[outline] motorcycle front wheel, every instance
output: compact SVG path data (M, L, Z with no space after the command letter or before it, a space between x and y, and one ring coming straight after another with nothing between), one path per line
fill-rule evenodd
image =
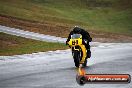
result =
M74 56L73 54L74 62L76 67L79 67L80 60L81 56L80 58L80 52L78 51L74 51Z

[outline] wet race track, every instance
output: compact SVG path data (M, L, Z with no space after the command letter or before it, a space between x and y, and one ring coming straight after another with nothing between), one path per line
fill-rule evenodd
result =
M75 88L80 88L76 81L76 76L77 72L72 58L71 51L69 50L56 50L58 51L42 52L37 53L20 55L8 56L0 56L0 88L61 88L65 87L70 88L70 87ZM88 61L88 67L86 67L86 70L87 74L116 74L128 74L132 75L132 43L94 43L95 42L91 43L91 45L95 46L91 48L92 52L92 56ZM0 32L4 32L5 33L23 37L30 38L43 41L57 42L64 43L66 39L67 38L62 38L53 36L35 33L7 27L3 26L0 26ZM132 83L128 83L130 84L86 84L83 86L81 86L83 88L132 88Z
M8 56L0 56L0 88L60 88L65 87L69 88L70 87L75 88L80 88L76 81L76 76L77 72L72 58L71 51L69 50L56 50L58 51L42 52L22 55ZM92 56L88 61L88 67L86 67L86 72L89 74L96 74L94 73L101 74L128 74L132 75L132 43L101 43L95 47L92 47ZM86 84L83 86L81 86L83 88L128 88L132 88L132 83L128 83L130 84Z

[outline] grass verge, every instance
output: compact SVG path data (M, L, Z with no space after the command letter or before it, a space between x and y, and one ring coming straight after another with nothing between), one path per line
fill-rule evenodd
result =
M47 51L56 50L61 49L59 50L63 49L67 49L68 48L65 44L59 43L55 43L45 42L29 39L28 39L16 36L3 33L0 32L0 43L1 41L0 46L1 46L0 49L0 56L5 55L9 55L24 54L29 54L34 52L38 52L42 51L43 52Z
M58 24L61 25L61 24L65 25L69 24L70 26L77 25L81 26L87 29L95 30L105 32L121 34L128 35L132 36L132 12L131 8L132 8L131 4L127 3L127 0L64 0L66 1L62 0L0 0L0 14L6 15L23 19L40 22L42 23L47 21L52 23L52 25ZM126 6L130 6L128 8L124 7L125 5L118 5L118 3L122 3L120 2L124 3L126 2ZM113 5L114 5L121 9L116 9Z

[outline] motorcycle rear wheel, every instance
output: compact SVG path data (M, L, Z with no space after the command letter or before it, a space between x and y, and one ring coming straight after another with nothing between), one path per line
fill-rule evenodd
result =
M86 67L87 65L87 59L85 59L85 61L83 65L83 67Z

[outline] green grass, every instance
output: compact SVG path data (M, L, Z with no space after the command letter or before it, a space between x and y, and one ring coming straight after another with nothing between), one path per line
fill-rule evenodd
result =
M0 55L10 55L23 54L32 53L34 52L47 51L62 49L66 49L68 48L65 44L57 43L44 42L30 39L28 39L16 36L3 33L0 32L0 43L1 41L0 46L1 46L0 49Z
M121 6L122 4L120 0L99 0L95 0L96 2L89 3L90 0L0 0L0 14L8 15L20 18L42 22L46 21L64 24L68 24L72 26L74 25L78 25L88 29L108 32L115 33L123 34L128 35L132 35L132 11L131 7L124 7L124 9L121 8L126 5ZM104 7L105 4L101 4L104 3L112 4L113 5L109 6ZM97 8L96 4L101 3ZM92 7L89 6L92 5ZM127 5L130 6L132 5Z

